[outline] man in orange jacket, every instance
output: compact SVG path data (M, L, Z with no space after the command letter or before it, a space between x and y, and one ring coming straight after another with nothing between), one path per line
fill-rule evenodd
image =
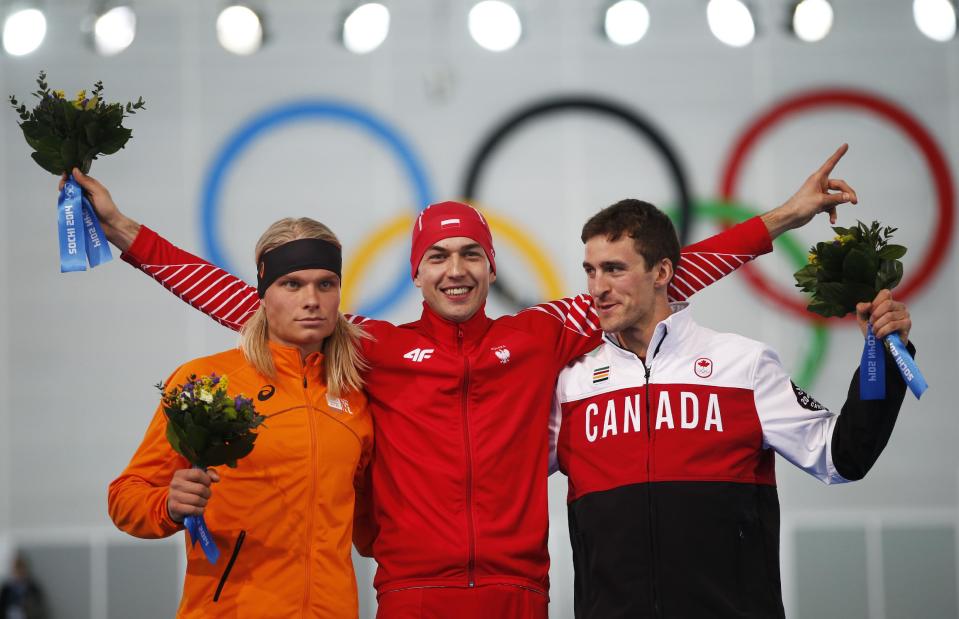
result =
M353 360L359 332L339 314L339 247L331 233L315 238L299 238L260 250L261 310L249 320L242 347L186 363L169 378L166 385L185 385L192 374L227 376L231 395L252 395L258 413L267 417L253 451L233 468L197 470L171 448L166 438L167 421L162 407L158 407L144 439L125 471L109 487L109 512L117 527L142 539L166 537L182 531L184 517L202 514L220 549L228 549L214 565L208 562L199 546L187 545L188 565L178 617L301 617L339 619L357 616L357 589L350 555L356 484L360 484L372 451L372 423ZM266 241L309 235L313 220L281 220L264 234Z

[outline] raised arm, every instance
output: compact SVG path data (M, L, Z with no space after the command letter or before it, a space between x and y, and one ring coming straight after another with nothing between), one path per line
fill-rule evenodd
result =
M848 149L848 144L842 144L819 168L808 177L802 185L783 205L766 213L761 216L771 238L775 239L784 232L805 225L817 214L825 212L829 214L830 224L836 224L836 206L846 203L856 204L858 200L856 193L844 180L830 178L831 173Z
M259 299L255 288L233 275L206 261L175 246L158 234L121 213L106 187L95 179L75 170L74 175L96 211L108 240L120 249L124 260L150 276L181 299L228 328L238 331L259 305Z

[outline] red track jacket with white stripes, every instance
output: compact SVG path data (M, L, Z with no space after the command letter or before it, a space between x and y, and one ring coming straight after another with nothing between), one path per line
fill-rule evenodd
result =
M380 595L401 588L435 586L468 587L502 583L548 593L547 447L549 410L557 374L567 363L600 344L599 326L588 294L540 305L493 321L481 310L465 323L448 323L425 306L420 320L398 326L383 321L355 318L374 338L364 343L364 353L370 364L366 385L375 425L375 455L372 463L374 523L378 528L372 550L379 567L374 583ZM145 227L123 258L147 273L184 300L226 326L237 330L258 305L255 289L222 270L176 248ZM673 300L684 299L771 248L768 232L758 217L685 249L670 291Z

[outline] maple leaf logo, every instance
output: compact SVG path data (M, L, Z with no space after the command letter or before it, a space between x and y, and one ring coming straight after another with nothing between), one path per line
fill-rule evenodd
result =
M713 365L711 360L707 358L698 358L694 364L694 371L697 376L701 378L707 378L712 375Z

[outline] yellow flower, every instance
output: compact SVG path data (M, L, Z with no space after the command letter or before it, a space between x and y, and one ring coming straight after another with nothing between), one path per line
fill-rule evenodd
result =
M95 108L98 102L98 97L94 97L90 99L89 99L84 107L85 110L89 110Z
M818 262L818 258L816 254L814 253L809 253L807 257L809 265L810 264L817 264Z
M78 91L75 100L79 102L82 102L86 97L86 93L85 89Z
M53 96L59 99L65 99L65 95L63 90L55 90L53 91L52 92Z

